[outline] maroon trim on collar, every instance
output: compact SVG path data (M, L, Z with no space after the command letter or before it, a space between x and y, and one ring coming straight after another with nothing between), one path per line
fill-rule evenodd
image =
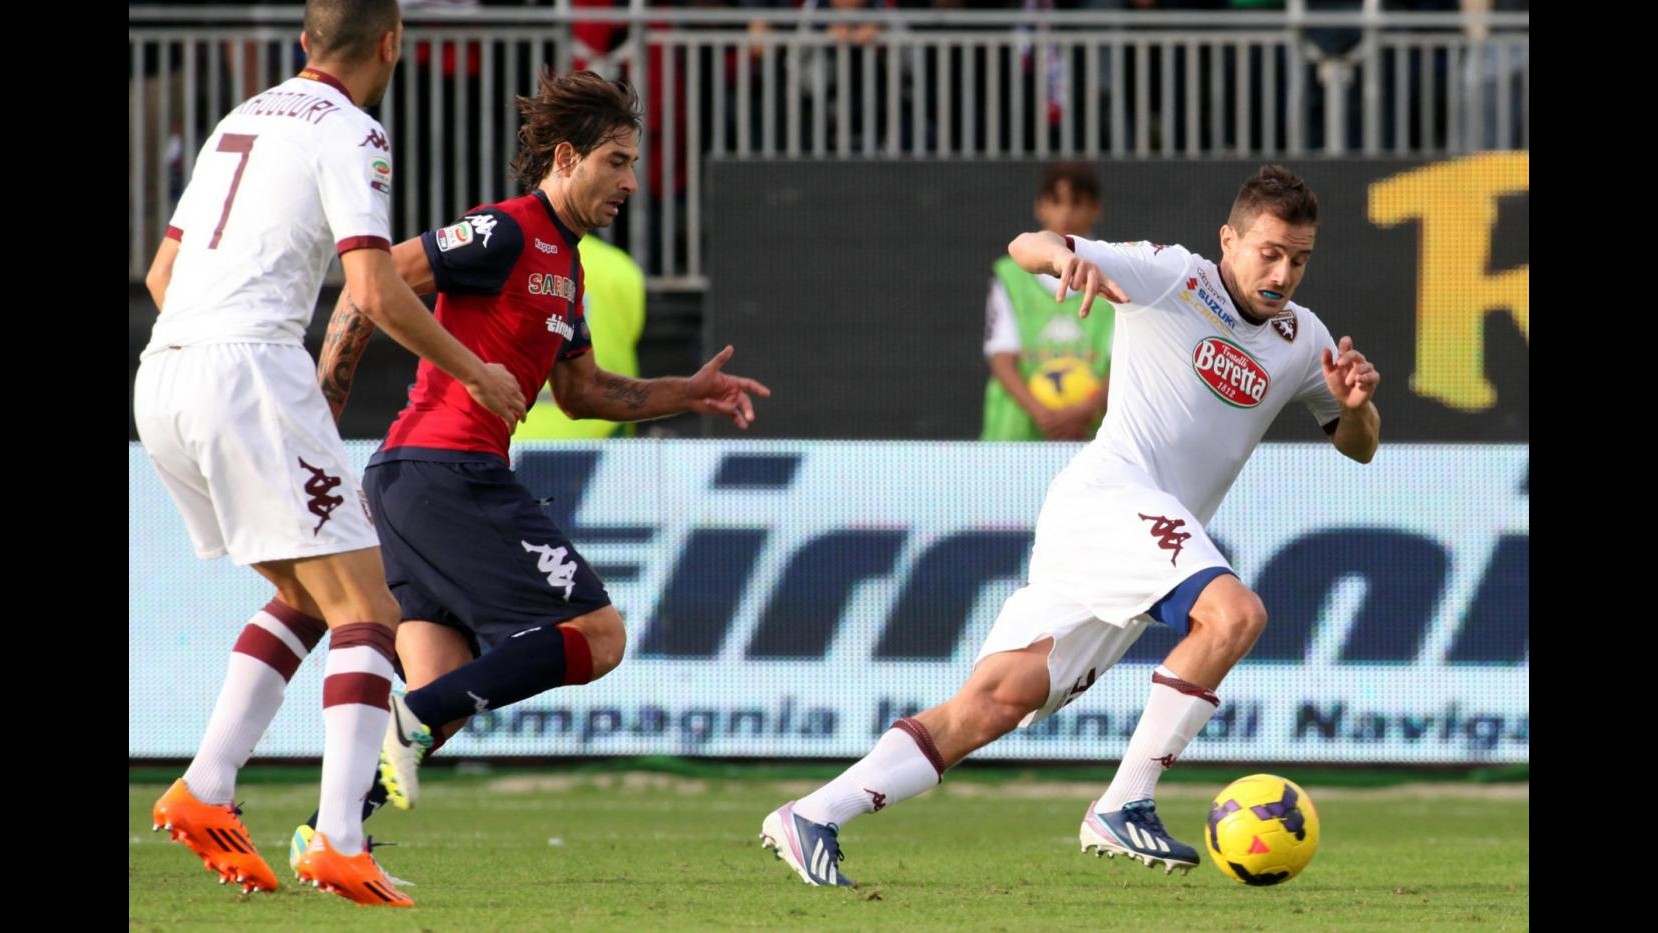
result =
M306 67L299 72L298 77L323 83L336 89L355 105L355 102L349 90L338 79L331 75L314 68Z

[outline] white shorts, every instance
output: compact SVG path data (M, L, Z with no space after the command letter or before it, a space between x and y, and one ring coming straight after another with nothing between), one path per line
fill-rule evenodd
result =
M1037 524L1028 584L1008 597L974 664L992 654L1024 648L1049 636L1055 640L1048 659L1050 690L1046 705L1022 719L1021 726L1036 724L1079 696L1122 657L1154 619L1147 611L1189 578L1204 571L1232 571L1195 517L1178 500L1127 471L1116 470L1106 479L1081 457L1052 482Z
M303 346L222 343L155 351L141 361L134 389L134 408L139 437L184 519L198 557L212 559L228 553L237 565L325 555L379 546L362 495L333 419L316 381L315 364Z

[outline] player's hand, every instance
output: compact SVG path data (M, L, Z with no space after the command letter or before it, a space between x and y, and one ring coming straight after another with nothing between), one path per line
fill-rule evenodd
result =
M522 390L516 378L502 364L486 363L481 376L477 382L466 386L469 393L477 402L504 420L510 429L525 418L526 408Z
M1328 347L1322 351L1321 364L1329 388L1344 410L1355 410L1362 407L1371 400L1379 382L1379 373L1353 345L1350 337L1344 335L1339 341L1335 354Z
M690 397L689 410L702 415L717 415L730 418L737 427L745 430L756 419L750 394L766 397L771 396L771 389L754 379L722 373L721 369L734 353L734 347L727 345L687 381L686 391Z
M1074 254L1070 254L1068 259L1060 260L1062 266L1055 272L1060 281L1056 296L1056 301L1063 302L1070 291L1084 295L1078 316L1084 318L1089 315L1094 298L1099 294L1116 303L1125 303L1130 300L1121 287L1102 272L1097 265L1082 259Z
M1094 410L1089 403L1085 402L1057 409L1042 409L1034 419L1038 427L1049 440L1088 440L1088 430L1094 417Z

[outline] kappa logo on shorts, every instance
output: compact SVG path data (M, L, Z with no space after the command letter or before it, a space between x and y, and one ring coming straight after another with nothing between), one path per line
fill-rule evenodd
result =
M302 458L298 458L299 465L311 473L311 478L304 483L304 491L310 498L308 505L309 511L320 518L313 531L314 536L320 532L320 528L330 519L333 510L344 503L344 496L328 495L332 490L341 484L341 478L327 473L323 470L307 464Z
M1093 686L1097 679L1097 672L1095 668L1090 668L1085 675L1079 677L1068 693L1064 701L1060 704L1060 708L1070 704Z
M521 545L527 552L539 554L537 566L538 571L548 574L547 581L555 589L562 587L564 591L564 598L568 601L572 596L577 565L574 561L566 560L569 554L568 548L560 546L555 548L547 545L534 545L526 541L521 541Z
M1184 519L1171 520L1164 516L1138 515L1143 520L1154 522L1149 534L1159 538L1159 548L1172 550L1171 565L1175 564L1185 541L1193 535L1189 532L1178 531L1185 523Z

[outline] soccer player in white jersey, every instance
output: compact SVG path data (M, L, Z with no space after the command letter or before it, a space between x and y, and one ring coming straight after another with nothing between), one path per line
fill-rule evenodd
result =
M1316 196L1288 169L1269 165L1243 185L1220 232L1222 257L1218 265L1179 246L1103 243L1044 232L1022 234L1008 248L1023 270L1059 277L1059 300L1072 291L1084 294L1083 316L1099 294L1117 306L1109 408L1097 437L1053 480L1038 520L1027 585L1008 597L961 691L943 704L895 723L866 757L819 790L766 816L761 838L809 884L850 884L839 872L838 832L848 820L922 793L938 783L946 769L1003 734L1044 719L1087 690L1154 621L1187 633L1153 674L1149 699L1110 787L1089 806L1079 831L1083 850L1188 870L1199 860L1195 848L1171 837L1155 813L1155 785L1220 704L1215 691L1267 625L1267 608L1236 576L1203 529L1277 413L1292 401L1307 407L1344 456L1369 463L1379 443L1379 415L1371 400L1380 376L1346 336L1337 343L1314 313L1290 301L1312 256L1318 221Z
M136 378L133 403L140 438L186 523L198 556L251 565L277 588L275 598L249 620L233 647L229 669L199 750L186 772L155 804L152 816L221 878L250 890L274 891L277 879L257 852L234 804L235 778L282 703L287 681L326 630L332 631L323 690L325 734L319 827L299 877L359 903L410 906L369 853L360 817L386 727L398 606L389 592L375 534L302 338L331 258L339 254L349 290L365 313L399 342L455 377L487 408L510 422L523 418L524 403L515 380L503 366L483 363L437 323L396 272L390 257L391 154L384 127L361 109L379 103L399 59L402 27L397 0L308 0L302 37L309 61L301 74L249 99L221 120L205 144L145 281L160 311Z

